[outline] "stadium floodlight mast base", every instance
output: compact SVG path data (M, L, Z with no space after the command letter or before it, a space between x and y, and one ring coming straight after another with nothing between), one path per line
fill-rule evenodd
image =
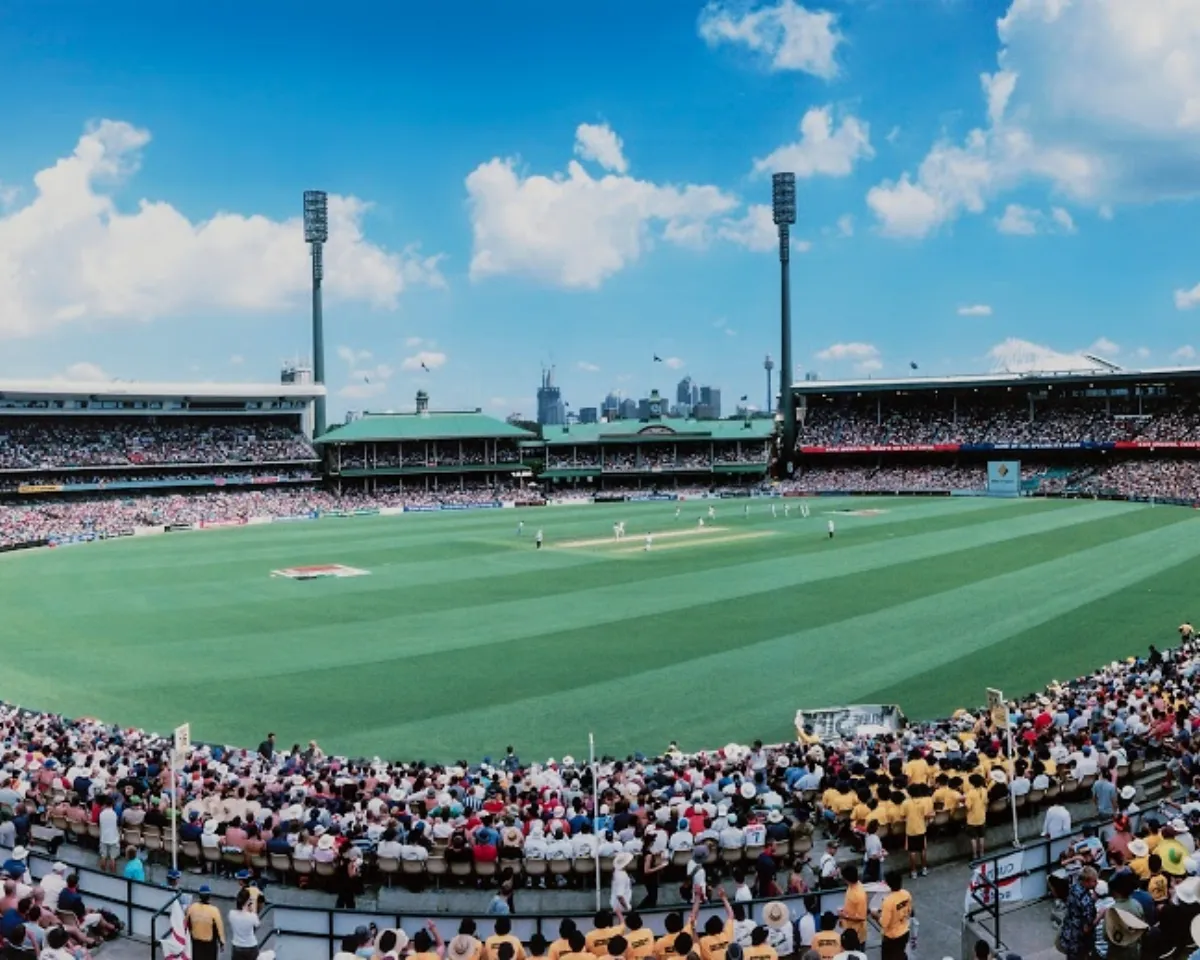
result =
M772 176L772 204L773 220L778 229L781 272L781 317L780 398L783 426L781 442L781 477L790 477L794 469L793 459L796 436L795 409L791 391L793 374L791 343L790 293L790 226L796 222L796 197L795 174L791 172L778 172Z
M312 262L312 323L313 377L315 384L324 387L324 359L322 293L323 267L323 246L328 238L327 194L323 191L310 190L303 193L303 217L305 241L310 245ZM316 397L314 411L314 438L323 435L326 429L326 401L323 394Z

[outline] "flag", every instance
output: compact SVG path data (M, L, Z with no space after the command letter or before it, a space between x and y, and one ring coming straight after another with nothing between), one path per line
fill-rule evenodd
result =
M663 362L661 358L657 354L653 354L653 362L657 362L659 363Z
M909 365L912 370L918 370L919 368L918 364L914 361L912 361Z
M364 382L368 384L370 383L369 377L365 376L364 377Z
M423 360L420 365L422 370L426 372L430 372L429 369Z
M743 395L740 398L740 402L744 402L748 400L748 395Z

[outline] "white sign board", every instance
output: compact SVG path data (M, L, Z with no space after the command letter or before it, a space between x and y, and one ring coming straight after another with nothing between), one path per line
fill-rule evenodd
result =
M185 757L190 750L191 745L190 734L190 724L186 723L176 728L174 732L174 751L177 757L181 758Z
M999 729L1007 729L1009 720L1008 710L1001 691L993 688L987 688L987 707L993 723Z

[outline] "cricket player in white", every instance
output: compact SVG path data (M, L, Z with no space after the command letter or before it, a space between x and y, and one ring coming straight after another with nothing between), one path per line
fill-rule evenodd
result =
M748 518L750 510L748 503L744 505L744 517Z
M699 528L703 528L705 524L704 523L704 519L705 518L702 517L698 518L698 524Z
M810 516L810 509L807 503L802 502L800 506L801 512L802 517L807 518Z
M708 508L708 515L709 519L715 519L715 508L711 504Z
M830 539L834 538L835 532L835 522L831 517L828 521L828 536Z
M645 538L645 542L644 551L650 551L652 546L653 539L652 534L648 533Z
M679 519L681 514L681 507L677 505L675 511L675 519Z
M518 521L517 528L517 535L520 536L523 534L523 521Z
M785 503L784 514L786 518L790 516L790 504Z
M535 541L536 549L541 549L543 542L543 531L540 529L538 529L535 536Z
M777 517L777 512L776 505L773 503L771 507L772 513L772 517L775 518Z

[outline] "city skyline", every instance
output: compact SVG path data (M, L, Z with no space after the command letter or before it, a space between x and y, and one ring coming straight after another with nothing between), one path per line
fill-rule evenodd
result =
M608 391L596 406L586 403L573 407L555 381L555 366L543 367L536 399L536 415L530 418L525 417L523 411L514 410L507 416L513 420L531 420L541 425L558 425L571 422L596 422L601 419L647 419L654 416L700 419L722 419L722 389L711 385L702 385L688 373L677 383L673 394L656 387L630 393L614 389ZM762 410L743 395L737 408L740 413L757 413Z
M14 5L0 31L0 83L23 94L8 106L0 190L0 379L275 381L280 359L308 354L308 258L300 222L303 191L328 191L329 241L324 251L328 410L398 408L422 385L449 407L533 411L541 362L555 364L564 396L593 397L686 372L761 406L764 354L779 355L777 246L770 212L772 173L795 172L798 218L792 232L794 364L775 384L818 370L825 378L903 376L914 361L925 374L1081 367L1092 354L1134 369L1196 362L1200 269L1189 242L1200 179L1200 76L1165 65L1200 62L1200 0L1151 5L1130 0L980 0L974 3L864 4L855 0L724 0L564 9L556 18L516 18L490 4L470 3L454 18L436 6L406 10L353 0L321 29L319 72L294 52L314 43L307 20L274 0L246 8L215 0L200 23L176 8L64 0L51 19L40 5Z

